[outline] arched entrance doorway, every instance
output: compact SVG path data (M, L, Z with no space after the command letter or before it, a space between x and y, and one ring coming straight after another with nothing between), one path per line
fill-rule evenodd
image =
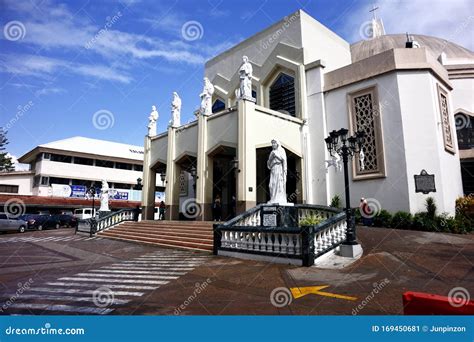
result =
M221 220L225 221L235 216L236 210L236 177L234 165L234 160L236 156L236 147L221 145L214 148L208 155L210 159L210 167L212 164L212 190L211 213L215 214L213 205L217 197L219 197L221 202Z

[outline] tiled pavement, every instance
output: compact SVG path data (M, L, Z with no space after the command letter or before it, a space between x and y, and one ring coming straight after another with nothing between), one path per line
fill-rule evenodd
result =
M341 270L299 267L219 257L204 253L174 250L114 240L75 236L72 230L33 232L0 236L0 314L181 314L349 314L373 292L375 284L388 279L389 283L355 314L401 314L403 310L401 300L402 293L409 290L447 295L452 288L461 287L474 297L474 235L456 235L370 228L359 228L359 238L364 248L364 256L349 267ZM277 307L271 304L270 297L273 289L328 285L327 292L356 297L355 301L346 300L316 295L309 295L292 300L291 305Z

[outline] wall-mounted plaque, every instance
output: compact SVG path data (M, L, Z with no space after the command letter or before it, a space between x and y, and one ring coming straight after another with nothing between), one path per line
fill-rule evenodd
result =
M415 183L415 192L420 192L424 194L427 194L431 192L436 192L435 183L435 175L433 174L429 174L423 169L420 173L420 175L414 175Z
M275 206L265 207L265 205L262 209L261 218L262 226L267 227L273 227L278 226L278 208Z
M273 227L277 226L277 216L275 213L269 214L265 214L264 212L263 217L263 226L268 227Z

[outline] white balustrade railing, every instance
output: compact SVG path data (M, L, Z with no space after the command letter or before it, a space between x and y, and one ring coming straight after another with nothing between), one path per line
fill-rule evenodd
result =
M258 210L248 216L245 217L234 224L237 226L260 226L260 220L261 222L260 215L260 210Z
M296 233L265 232L261 231L249 232L226 230L221 230L221 248L237 249L243 251L258 251L268 253L292 255L301 255L301 234L294 232Z
M315 255L321 254L323 252L342 243L346 238L347 228L347 224L345 219L336 222L330 225L319 231L315 232L314 237L314 251Z

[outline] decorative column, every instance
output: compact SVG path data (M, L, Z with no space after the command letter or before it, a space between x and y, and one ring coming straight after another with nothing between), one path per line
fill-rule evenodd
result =
M165 201L166 207L166 211L165 218L168 220L175 220L179 218L179 198L178 194L179 190L179 183L178 185L179 178L177 174L178 171L174 161L175 155L175 148L176 128L169 126L168 129L168 148L167 152L166 173Z
M307 202L312 204L319 203L329 204L331 195L330 190L330 178L325 169L325 162L328 158L328 154L325 147L321 142L327 134L327 125L324 95L324 74L325 62L320 59L306 66L307 96L307 112L308 110L306 143L310 157L310 166L305 169L308 173L307 178L307 186L311 188L307 193L308 195Z
M239 169L242 171L238 173L237 210L237 214L241 213L255 206L256 204L257 191L256 186L256 152L255 145L253 141L254 131L259 129L252 124L252 117L254 117L255 107L255 102L244 99L238 101L238 153Z
M208 189L212 182L208 178L207 155L206 157L207 144L208 116L206 115L200 114L198 118L198 136L197 157L196 180L196 203L200 209L200 215L196 216L196 220L212 220L212 212L211 208L212 200L212 192L209 197Z
M151 137L147 135L144 142L144 151L143 174L142 203L142 220L154 220L155 198L156 173L151 167L151 146L152 142Z
M304 123L300 130L301 130L301 143L303 152L301 160L301 182L302 196L301 194L302 203L309 203L313 197L313 191L311 179L312 169L311 154L310 152L309 141L308 110L306 84L306 73L304 64L298 65L299 93L299 97L301 117Z

